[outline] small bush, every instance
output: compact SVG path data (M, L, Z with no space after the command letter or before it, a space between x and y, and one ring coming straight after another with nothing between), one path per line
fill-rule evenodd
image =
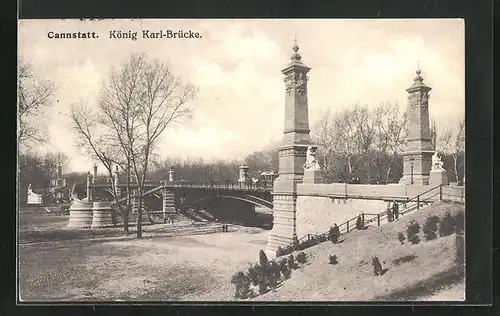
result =
M379 260L378 257L372 257L372 265L374 269L374 275L377 276L381 275L383 274L383 270Z
M362 230L364 229L364 225L363 221L361 217L361 216L362 215L358 216L356 223L356 229L358 230Z
M439 227L439 235L442 237L451 235L454 231L454 220L451 215L448 211L443 218L441 220Z
M286 258L281 258L283 259L279 260L278 265L279 263L280 270L282 270L287 266L287 262Z
M324 235L320 235L318 239L319 243L325 242L327 241L327 237Z
M268 266L269 271L267 276L267 280L268 286L272 289L276 288L276 287L281 276L280 267L275 261L271 261L271 262Z
M285 266L281 271L282 274L285 280L289 279L291 276L292 269L291 271L288 267L289 266Z
M401 244L402 245L403 245L406 238L405 238L403 233L401 232L399 232L398 235L398 240Z
M265 294L267 292L268 288L268 287L267 283L263 282L264 283L259 283L259 294Z
M453 220L455 228L455 233L458 234L462 234L464 231L465 221L464 212L460 211L461 212L456 213L454 217L453 216Z
M338 263L337 258L337 256L335 255L330 255L329 258L329 264L330 264L334 265Z
M259 253L259 261L261 266L266 266L268 263L268 259L264 251L261 249Z
M438 228L439 218L438 216L430 216L432 217L427 217L426 221L423 226L423 230L425 237L427 241L433 240L437 238L437 232Z
M288 258L287 262L288 266L288 267L290 270L294 270L294 269L298 268L298 265L296 261L295 260L294 256L291 254Z
M407 240L413 244L418 243L420 240L417 235L418 234L420 230L420 226L417 222L413 221L411 221L408 226L407 229Z
M394 265L400 265L400 264L413 261L417 256L413 254L407 254L409 255L405 255L394 260L393 261Z
M278 248L276 251L276 257L278 257L282 256L284 252L283 248L279 247Z
M304 252L301 252L297 254L297 262L301 264L303 264L307 262L306 256Z
M250 294L250 278L242 272L241 271L236 273L232 276L231 283L236 286L235 287L235 297L245 299L243 298L248 298Z
M253 266L250 266L248 269L248 275L252 284L252 285L257 286L259 283L258 265L259 264L257 264Z

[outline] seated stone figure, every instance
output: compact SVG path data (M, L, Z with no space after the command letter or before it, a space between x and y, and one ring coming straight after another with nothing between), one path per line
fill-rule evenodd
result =
M432 157L432 170L444 170L443 165L443 163L441 157L439 157L437 152L436 151Z
M305 171L306 170L320 170L320 166L316 158L316 148L312 146L309 146L307 150L306 157L306 161L303 167Z

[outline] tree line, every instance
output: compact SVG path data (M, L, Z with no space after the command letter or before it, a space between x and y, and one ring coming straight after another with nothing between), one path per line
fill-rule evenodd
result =
M116 204L125 221L123 230L128 233L127 218L135 198L138 203L137 237L141 237L142 194L147 180L168 180L168 170L173 167L177 180L194 181L237 181L239 173L239 166L243 163L249 166L249 176L256 178L263 171L278 170L277 144L272 144L267 148L251 153L244 160L222 161L206 161L199 159L180 160L171 158L161 159L156 153L162 134L171 127L189 120L194 109L191 101L196 97L198 89L174 72L170 64L162 60L149 58L144 54L132 54L124 64L111 70L106 80L102 83L97 104L91 107L81 103L71 105L70 117L73 124L76 145L104 167L107 175L101 178L113 178L115 169L119 169L127 186L126 194L128 198L126 204ZM385 103L373 108L359 105L336 112L325 111L312 127L311 138L319 147L318 156L326 182L386 183L399 181L402 171L402 156L407 136L407 115L398 104ZM54 166L58 164L67 165L67 158L60 154L58 158L34 154L29 149L31 145L46 142L47 138L42 122L43 115L53 102L57 87L49 81L37 79L32 73L29 66L19 63L19 104L18 121L19 165L20 193L25 192L29 183L36 187L46 187L54 176ZM456 179L463 177L463 154L465 146L464 119L450 128L440 132L432 123L432 142L444 155L444 164ZM70 186L74 181L85 183L86 173L74 173L67 181ZM117 189L111 180L115 200L119 198ZM131 190L130 184L133 177L137 184L136 189Z

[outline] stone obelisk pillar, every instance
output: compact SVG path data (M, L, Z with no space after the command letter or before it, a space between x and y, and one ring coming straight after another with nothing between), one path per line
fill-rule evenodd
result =
M434 153L434 149L431 140L428 101L431 88L425 85L421 76L421 70L418 69L412 86L405 90L409 93L408 100L408 129L407 144L403 154L404 167L403 168L403 176L399 182L403 184L428 185L431 167L431 158Z
M274 225L269 237L267 248L268 252L275 252L279 246L284 247L291 245L296 238L296 219L297 183L302 182L304 173L303 166L305 162L307 148L311 143L309 133L308 105L307 92L307 74L310 68L303 64L298 52L299 48L296 41L293 46L293 52L290 62L282 71L285 76L285 119L283 141L278 149L279 163L279 177L274 181L273 192L273 209Z

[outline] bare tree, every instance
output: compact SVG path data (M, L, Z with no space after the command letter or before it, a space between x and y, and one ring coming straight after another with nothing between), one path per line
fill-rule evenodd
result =
M99 138L101 145L95 139L91 143L91 137L84 136L92 150L103 163L109 163L113 162L134 175L137 180L137 188L134 193L137 201L138 210L137 227L137 237L142 238L142 215L144 186L152 155L159 141L162 134L168 126L181 122L186 118L190 116L191 110L188 106L189 101L195 97L196 89L190 84L184 84L171 70L168 64L157 60L150 60L143 54L133 54L128 61L121 68L112 70L109 79L104 85L101 92L96 121L102 132ZM100 148L115 149L110 155L101 152ZM76 128L81 135L86 128ZM83 127L92 122L86 122ZM76 125L77 120L73 119Z
M355 142L355 147L361 167L366 171L368 181L370 181L372 176L371 173L371 169L373 162L373 151L376 137L375 128L377 118L375 114L366 107L362 107L357 104L353 110L352 108L351 114L352 120L356 127Z
M407 113L401 110L398 104L388 103L379 105L374 111L375 119L376 140L375 144L378 169L383 173L383 182L387 182L397 155L403 151L403 146L405 145L408 131L407 128Z
M99 160L105 168L108 174L109 178L113 179L113 166L115 165L126 172L127 186L127 202L124 207L120 201L119 188L116 188L115 181L111 181L112 194L118 211L122 216L124 224L124 234L129 235L128 218L131 208L130 193L130 178L128 164L122 160L128 161L122 147L110 142L106 135L109 131L99 124L99 115L89 107L81 105L74 105L71 109L71 116L74 128L76 132L77 136L75 140L78 146L86 149L86 151Z
M327 181L334 181L336 172L335 168L335 164L339 157L338 148L338 144L336 138L338 134L335 129L336 127L333 114L328 109L322 113L318 121L313 126L311 136L313 142L318 145L318 158L321 162L323 175Z
M457 181L459 181L459 169L463 164L459 165L458 162L459 155L465 151L465 119L463 116L459 121L455 123L451 126L444 130L442 134L439 137L438 147L441 152L452 157L453 161L453 173Z
M334 142L334 151L340 154L342 158L344 158L347 163L348 167L348 178L351 178L353 173L354 168L353 163L353 158L358 154L357 141L357 134L358 132L357 127L358 127L353 118L354 111L347 109L339 113L333 118L334 128L333 136L335 141Z
M42 143L46 141L46 132L39 120L43 115L43 111L49 107L52 103L52 99L56 90L55 86L50 80L39 80L33 75L32 71L28 65L20 62L18 68L18 142L20 150L24 151L28 145L36 143Z

